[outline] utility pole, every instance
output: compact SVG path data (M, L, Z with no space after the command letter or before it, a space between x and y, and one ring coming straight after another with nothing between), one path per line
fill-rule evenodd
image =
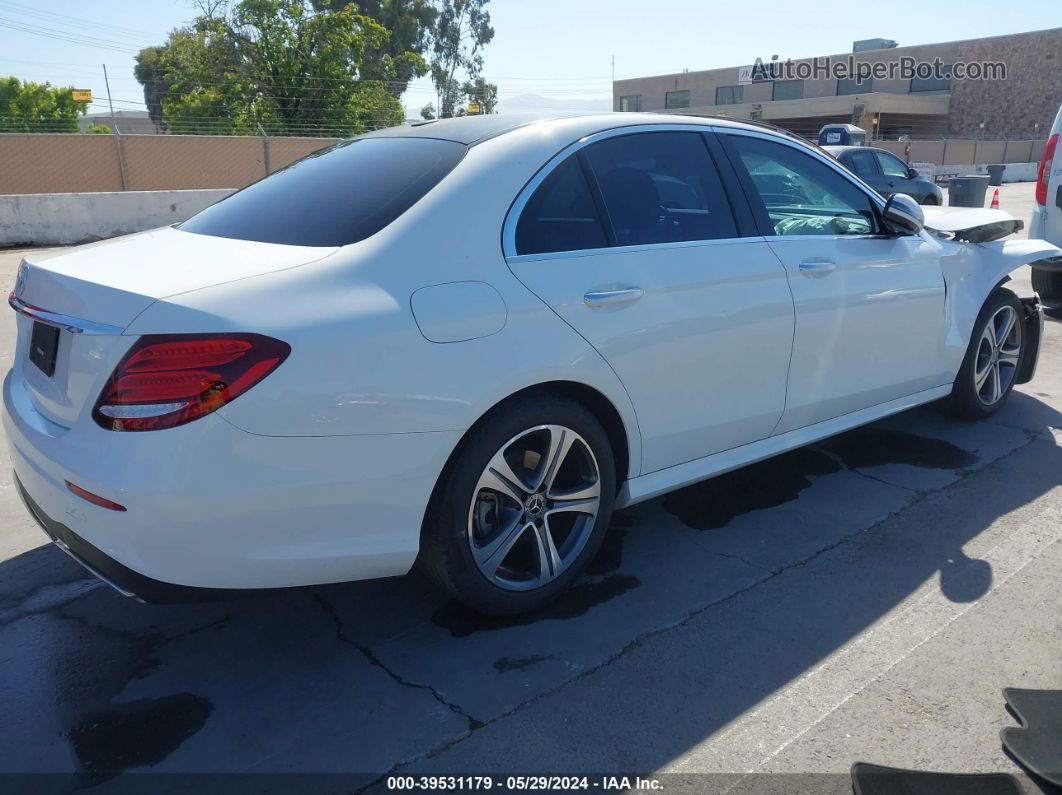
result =
M115 137L117 157L121 175L122 187L123 191L128 191L128 185L123 153L120 138L120 134L115 115L107 71L107 67L103 63L103 69L110 111L110 115Z

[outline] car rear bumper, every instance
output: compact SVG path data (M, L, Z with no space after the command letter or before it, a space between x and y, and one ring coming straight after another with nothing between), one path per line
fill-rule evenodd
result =
M52 538L85 565L122 590L150 600L174 586L214 589L282 588L390 576L407 572L417 555L424 512L438 476L460 432L358 436L272 437L249 434L214 414L178 428L154 432L126 433L107 431L88 421L67 430L51 423L37 411L17 371L5 378L3 419L18 485L30 510ZM107 510L72 493L67 482L126 507L126 511Z

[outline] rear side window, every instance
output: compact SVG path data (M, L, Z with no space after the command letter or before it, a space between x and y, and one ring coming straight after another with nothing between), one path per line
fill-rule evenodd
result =
M601 190L603 201L614 231L617 246L733 238L738 236L728 200L703 138L699 133L672 132L649 132L613 137L588 146L584 151Z
M878 171L875 158L873 153L868 151L854 151L849 155L849 159L853 172L862 177L878 175Z
M602 220L598 212L577 154L571 156L551 172L533 194L521 214L516 229L516 254L532 254L600 248L608 245Z
M458 164L468 148L456 142L435 139L399 138L352 139L312 154L195 215L179 227L193 233L269 243L310 246L340 246L360 241L380 231L418 201Z

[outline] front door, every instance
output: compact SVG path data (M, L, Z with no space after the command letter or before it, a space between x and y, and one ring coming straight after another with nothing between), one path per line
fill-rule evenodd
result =
M872 196L839 170L796 146L736 133L723 136L767 233L768 244L785 267L796 307L796 326L785 413L775 432L781 433L891 401L949 382L944 352L945 322L945 286L940 261L941 245L927 234L897 237L884 234Z

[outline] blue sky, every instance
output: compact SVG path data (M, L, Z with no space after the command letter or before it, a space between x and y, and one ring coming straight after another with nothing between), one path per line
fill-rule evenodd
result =
M700 0L494 0L490 5L497 36L486 51L485 77L498 84L502 101L526 93L561 99L585 100L610 98L611 58L616 57L616 78L745 64L777 53L782 59L847 52L855 39L878 37L895 39L903 45L947 41L1062 26L1062 4L1048 0L1012 3L989 0L918 2L898 0L857 11L859 4L829 3L847 10L842 13L821 12L828 4L767 0L750 3L723 3ZM0 74L92 89L97 102L92 111L106 110L101 63L107 63L116 109L142 109L142 91L132 75L133 55L140 47L162 42L168 31L195 16L192 0L95 0L91 3L72 3L67 0L0 0ZM418 108L434 97L429 81L416 82L404 98L406 108ZM94 47L11 28L33 26L59 36L95 37Z

